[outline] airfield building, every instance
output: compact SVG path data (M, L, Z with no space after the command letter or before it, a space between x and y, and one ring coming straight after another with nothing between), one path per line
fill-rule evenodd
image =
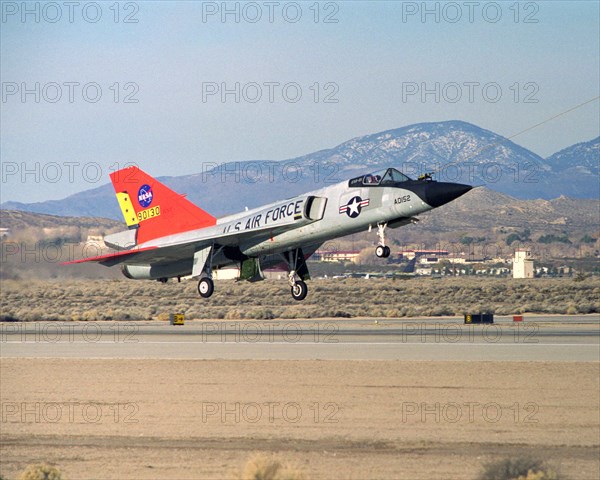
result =
M513 278L534 278L534 263L530 251L523 249L517 249L514 256L513 263Z

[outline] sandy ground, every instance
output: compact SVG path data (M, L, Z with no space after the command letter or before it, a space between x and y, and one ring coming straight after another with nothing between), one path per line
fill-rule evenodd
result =
M309 479L333 478L476 479L484 462L526 454L544 460L571 479L600 479L600 367L598 363L516 362L298 361L60 359L1 358L0 363L0 398L2 405L0 475L11 480L29 464L43 461L58 465L68 479L164 479L230 478L253 452L271 452L298 465Z

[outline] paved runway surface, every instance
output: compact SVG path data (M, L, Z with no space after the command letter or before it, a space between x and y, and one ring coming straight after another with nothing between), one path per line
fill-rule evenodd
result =
M600 319L598 315L582 316L531 316L518 323L507 317L496 317L494 325L464 325L462 318L393 320L351 319L224 321L220 320L187 322L185 326L174 326L161 322L41 322L0 324L0 356L7 357L227 359L437 360L458 361L600 361Z

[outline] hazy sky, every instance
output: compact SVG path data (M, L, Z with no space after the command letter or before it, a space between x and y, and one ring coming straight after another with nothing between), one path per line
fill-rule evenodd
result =
M357 136L416 123L460 119L509 137L600 95L599 1L589 1L495 2L193 2L2 2L1 45L2 110L1 115L2 199L28 202L62 198L70 194L108 182L108 172L133 161L155 176L200 173L203 164L236 160L285 159L330 147ZM600 108L597 100L513 139L542 156L599 135Z

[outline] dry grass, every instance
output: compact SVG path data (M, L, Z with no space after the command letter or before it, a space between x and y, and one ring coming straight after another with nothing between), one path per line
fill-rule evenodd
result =
M168 313L184 313L188 319L273 319L352 317L377 317L384 318L461 315L465 313L487 312L503 315L530 313L573 314L600 313L600 283L594 277L578 282L568 278L523 280L488 278L415 278L408 280L376 279L328 279L311 281L309 295L303 302L295 302L291 297L286 281L268 281L252 284L245 282L221 281L216 283L215 294L207 301L198 296L195 281L163 284L152 281L116 280L23 281L7 280L1 282L0 312L5 320L28 321L38 320L85 321L108 320L157 320L167 318Z
M296 467L290 464L284 463L274 456L260 453L250 457L243 468L240 472L234 472L234 477L240 480L304 480L305 478L301 471Z
M522 458L509 458L486 464L483 472L480 477L480 480L559 480L558 474L546 466L541 461L524 457Z
M65 480L61 473L59 469L53 466L46 464L33 464L35 465L30 465L19 475L18 480Z

